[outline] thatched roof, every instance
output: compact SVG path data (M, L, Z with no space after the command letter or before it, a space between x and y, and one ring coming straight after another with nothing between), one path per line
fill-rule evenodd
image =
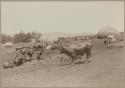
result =
M119 36L120 34L115 28L108 26L106 27L105 27L100 30L99 31L97 35L100 36L105 36L112 35Z

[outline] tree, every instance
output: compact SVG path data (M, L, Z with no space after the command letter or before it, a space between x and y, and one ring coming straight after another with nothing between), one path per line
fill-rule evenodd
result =
M37 40L35 41L39 41L39 40L42 35L41 33L33 32L32 33L32 38L35 39Z
M25 33L22 31L18 32L20 33L15 34L13 39L15 43L20 42L30 42L32 38L33 39L36 39L36 41L39 41L40 36L41 38L41 33L34 32L30 33L32 32Z
M32 38L32 36L31 32L30 32L26 34L26 42L30 42Z
M1 43L3 43L4 45L4 43L12 41L12 37L9 35L5 34L1 34Z
M14 35L14 41L15 43L20 42L24 42L25 37L25 33L21 32Z

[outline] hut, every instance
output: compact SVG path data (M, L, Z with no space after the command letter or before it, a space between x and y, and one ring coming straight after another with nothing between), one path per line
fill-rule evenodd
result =
M114 37L119 37L120 35L120 34L115 28L108 26L106 27L105 27L98 31L100 32L97 33L97 37L100 38L105 38L111 35L116 36Z
M8 42L3 45L6 47L12 47L13 45L13 43L12 42Z

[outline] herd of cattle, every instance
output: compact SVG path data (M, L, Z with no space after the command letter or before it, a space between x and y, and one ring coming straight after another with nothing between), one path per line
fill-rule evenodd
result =
M104 39L104 43L107 47L108 48L117 47L115 46L120 47L124 47L123 41L125 40L123 39L117 38L114 36L108 36L108 37ZM121 42L123 43L120 43Z
M77 59L80 59L84 56L82 55L86 55L86 57L84 61L86 63L88 62L90 57L92 53L91 54L92 50L92 43L93 39L89 38L91 39L80 40L76 41L77 40L72 41L74 40L69 41L70 39L68 41L64 41L64 38L62 41L61 39L52 43L38 43L38 44L36 43L32 45L32 44L27 47L16 48L15 50L16 52L15 56L11 62L12 63L8 62L5 62L3 66L5 68L10 68L24 64L24 63L32 61L34 59L33 57L34 53L36 55L36 59L39 61L44 60L46 60L46 56L49 56L51 53L53 56L53 53L60 54L64 54L68 56L70 61L71 61L72 65L74 64ZM108 37L104 40L104 44L108 46L108 48L111 47L112 44L116 44L120 42L121 41L117 39L113 36L110 36ZM65 58L61 56L60 61L63 62ZM70 45L70 42L74 42L72 43ZM73 47L75 46L77 45L77 47ZM74 46L71 45L74 44ZM69 45L68 46L68 47L65 46ZM70 49L68 48L69 46L70 48ZM82 45L79 45L80 44Z
M87 63L89 58L90 58L92 47L91 41L86 42L82 44L82 46L78 48L74 48L71 50L70 50L66 47L65 46L64 42L60 41L56 42L55 42L51 44L35 44L31 46L18 48L15 49L16 53L12 61L10 62L12 63L8 62L4 63L3 67L6 68L10 68L14 67L19 66L27 62L29 62L33 60L33 58L32 58L34 54L36 54L36 58L38 61L47 59L43 56L48 55L49 55L51 51L51 53L63 54L67 55L72 63L73 65L75 62L75 60L80 59L83 55L87 55L86 56L85 62ZM62 62L64 60L64 56L63 58L62 56L60 61Z

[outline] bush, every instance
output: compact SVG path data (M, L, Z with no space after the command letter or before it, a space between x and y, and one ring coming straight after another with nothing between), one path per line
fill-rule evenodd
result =
M4 34L1 34L1 43L3 43L3 44L7 42L12 41L12 37L8 35Z

